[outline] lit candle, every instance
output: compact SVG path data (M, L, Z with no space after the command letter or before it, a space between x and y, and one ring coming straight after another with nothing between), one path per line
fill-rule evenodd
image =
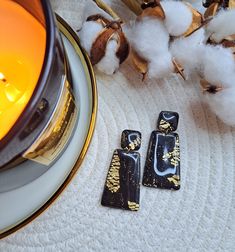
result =
M43 63L46 46L46 33L45 29L41 23L21 6L13 1L9 0L0 0L0 140L6 135L20 116L26 106L32 95L39 78Z

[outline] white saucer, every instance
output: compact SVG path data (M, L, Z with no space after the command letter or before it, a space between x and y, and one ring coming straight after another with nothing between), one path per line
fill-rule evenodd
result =
M43 171L41 175L31 182L12 190L6 190L0 194L0 239L20 228L30 222L45 210L59 195L72 179L79 167L84 157L90 143L94 129L97 109L97 98L96 87L93 70L87 56L81 49L78 43L78 39L76 35L62 18L57 17L71 69L73 86L74 86L75 96L78 101L79 113L77 127L70 143L64 153L56 163L49 169ZM26 174L29 168L25 167ZM31 162L24 165L30 166Z

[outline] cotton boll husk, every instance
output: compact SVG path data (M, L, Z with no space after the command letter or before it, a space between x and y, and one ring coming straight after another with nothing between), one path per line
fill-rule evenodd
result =
M203 28L201 28L188 37L185 38L183 37L176 39L171 43L170 50L172 54L172 55L176 60L184 69L184 73L186 78L193 72L198 71L202 61L202 53L203 55L205 45L203 44L205 37L205 32Z
M208 34L211 38L214 41L218 43L226 37L230 35L231 35L235 34L235 9L231 9L231 10L224 11L220 11L209 23L206 29Z
M116 55L117 45L118 47L117 41L115 40L110 40L107 45L105 55L101 60L96 66L100 71L106 73L107 75L111 75L115 73L118 70L119 66L119 60Z
M93 43L97 37L99 33L103 28L103 27L101 24L94 21L87 21L89 22L84 22L84 23L81 30L78 32L81 44L83 47L88 53L90 56L91 48Z
M231 126L235 126L235 86L230 88L225 88L225 89L214 94L205 93L204 96L205 101L208 103L212 111L223 121L227 124Z
M227 48L223 48L222 46L206 46L203 51L202 64L204 79L205 79L210 83L216 85L220 85L223 87L230 87L234 85L235 85L235 64L234 55L233 55L231 50Z
M78 34L79 34L79 36L81 44L90 55L90 53L92 45L99 33L103 28L103 27L100 23L93 21L86 21L89 16L99 14L106 18L111 19L111 17L104 11L100 8L99 8L95 2L91 0L87 0L85 6L83 13L83 21L84 21L83 25Z
M149 69L150 73L151 73L149 77L154 78L161 78L173 71L174 69L173 65L170 59L169 52L169 34L161 20L155 18L145 17L140 21L136 21L129 29L125 28L126 35L134 50L137 52L139 56L143 58L149 62Z
M165 18L164 22L168 31L170 35L175 36L179 36L183 34L187 31L190 26L192 22L192 13L190 9L184 3L176 1L162 1L161 4L164 10L165 14Z

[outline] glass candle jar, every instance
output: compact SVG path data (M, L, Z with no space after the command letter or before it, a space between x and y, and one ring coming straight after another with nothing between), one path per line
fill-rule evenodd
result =
M56 25L54 14L48 0L1 0L0 5L0 32L1 36L0 47L0 169L8 168L16 165L26 159L30 159L49 166L63 151L72 133L76 119L77 111L70 80L70 74L62 41Z

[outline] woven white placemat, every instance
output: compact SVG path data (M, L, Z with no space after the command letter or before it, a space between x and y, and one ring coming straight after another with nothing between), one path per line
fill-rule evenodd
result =
M25 228L10 237L0 241L0 251L102 251L214 251L235 251L235 203L234 184L235 130L225 125L215 117L201 101L196 78L190 80L186 83L174 76L158 82L152 82L142 83L141 78L133 69L129 63L125 63L121 68L120 72L110 77L98 73L99 108L97 124L93 140L83 165L72 183L54 205L40 217ZM180 191L173 192L141 187L141 210L136 213L106 208L100 205L100 201L106 176L113 150L119 146L121 131L127 128L141 130L143 138L141 153L143 168L150 132L156 128L156 121L160 110L176 110L180 115L179 133L181 142L181 159L182 187ZM79 28L81 23L81 15L85 0L51 0L54 8L75 28ZM114 8L125 17L129 15L119 0L113 2Z

